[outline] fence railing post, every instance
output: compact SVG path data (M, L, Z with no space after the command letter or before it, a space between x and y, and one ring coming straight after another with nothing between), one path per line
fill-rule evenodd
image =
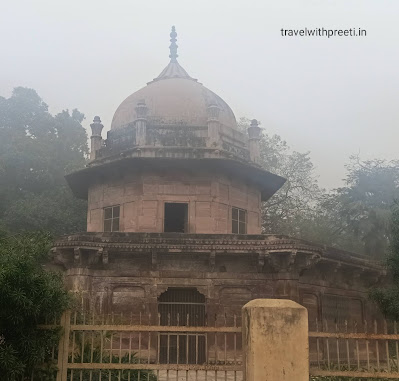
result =
M71 312L67 311L61 316L61 325L63 329L62 335L59 343L58 352L58 369L56 381L67 381L68 359L69 344L70 328L70 322Z
M309 381L309 356L308 333L308 316L306 308L290 300L276 299L255 299L246 304L242 310L242 320L244 368L245 381Z

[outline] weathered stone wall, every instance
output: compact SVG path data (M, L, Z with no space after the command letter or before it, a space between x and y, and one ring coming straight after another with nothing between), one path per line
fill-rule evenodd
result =
M111 181L98 182L89 188L88 197L88 207L87 228L89 232L103 232L103 208L114 205L121 205L120 232L163 232L164 202L181 202L188 203L188 225L189 233L232 233L231 212L232 206L247 210L247 234L257 234L261 233L260 208L260 192L256 187L232 180L225 176L210 175L205 172L201 173L192 173L179 171L171 172L166 174L154 171L130 175L117 176Z
M308 308L310 329L314 330L327 319L330 329L335 329L335 324L361 327L364 321L380 317L367 296L371 286L382 286L384 272L382 267L353 254L311 245L305 241L293 239L284 236L215 234L151 233L83 233L79 235L63 237L56 241L53 250L54 265L58 264L64 269L69 289L82 294L88 303L97 313L150 314L156 323L159 296L170 288L195 288L205 296L208 324L214 324L215 314L219 320L219 324L223 324L223 320L240 316L241 307L250 300L258 298L292 299Z
M110 256L109 270L69 269L66 274L69 287L75 291L85 294L91 305L99 313L128 315L132 313L136 315L140 312L144 315L151 314L155 320L158 312L157 301L159 296L169 288L195 288L206 297L206 310L208 317L208 324L213 324L215 315L221 324L225 318L232 324L235 315L239 322L241 307L252 299L261 298L279 298L295 300L309 310L309 328L316 329L316 320L328 319L333 329L336 317L343 320L336 323L343 324L345 319L350 324L357 323L361 325L365 319L369 319L373 317L368 306L367 292L360 284L346 290L338 286L323 286L318 279L313 279L312 283L304 283L299 279L288 274L275 274L257 273L253 265L252 272L248 264L245 272L234 271L230 272L209 271L208 264L200 255L176 256L170 254L165 258L160 257L156 264L157 270L152 270L150 262L139 255L123 260L120 256L116 264ZM221 261L223 270L229 267L230 260ZM345 306L350 306L344 311L335 311ZM245 269L245 261L239 261L242 265Z

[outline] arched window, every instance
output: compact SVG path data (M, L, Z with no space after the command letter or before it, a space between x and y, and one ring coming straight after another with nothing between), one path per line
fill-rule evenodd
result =
M205 296L200 293L194 288L169 288L158 298L158 308L160 316L160 324L164 326L205 326L206 321L205 312ZM206 338L204 334L178 332L180 333L170 333L160 334L160 343L159 354L161 363L182 364L200 364L205 362L205 344Z

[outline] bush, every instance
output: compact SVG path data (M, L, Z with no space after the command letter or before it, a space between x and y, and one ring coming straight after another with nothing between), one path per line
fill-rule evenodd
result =
M60 329L40 329L39 324L58 319L70 304L71 299L64 287L61 274L45 270L44 265L48 258L51 237L44 233L32 233L21 235L0 237L0 381L15 381L30 377L35 368L40 367L42 372L44 368L52 367L43 363L50 357L53 346L59 342Z

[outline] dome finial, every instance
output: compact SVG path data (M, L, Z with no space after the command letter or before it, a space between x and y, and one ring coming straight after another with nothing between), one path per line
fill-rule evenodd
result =
M178 44L177 46L176 41L177 34L174 26L172 26L170 34L170 41L171 43L169 47L170 51L170 61L168 64L158 77L154 78L152 82L160 80L174 78L182 78L197 81L197 80L189 76L189 75L180 65L177 60L178 55L177 52ZM149 85L151 82L148 82Z
M171 40L170 38L171 44L169 48L170 49L170 53L169 57L171 58L171 62L177 62L177 56L178 58L177 50L178 46L176 43L177 39L176 41L177 34L175 30L175 26L172 26L172 29L170 34Z

